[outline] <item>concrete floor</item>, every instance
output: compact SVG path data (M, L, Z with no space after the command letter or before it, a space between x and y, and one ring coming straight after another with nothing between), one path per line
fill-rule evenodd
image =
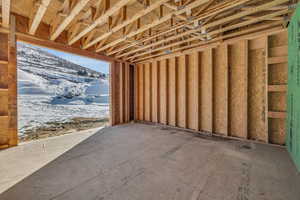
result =
M176 200L300 200L300 176L284 149L265 145L226 140L201 136L197 134L156 126L137 124L129 124L115 127L106 128L91 136L73 148L0 195L0 200L58 200L62 199L83 200ZM10 164L11 160L5 161L0 159L1 163ZM29 159L26 154L23 159ZM22 172L22 165L18 169ZM16 157L19 152L15 151Z
M0 194L33 173L41 168L78 144L92 135L99 131L102 128L96 128L68 134L55 137L52 137L33 141L21 143L16 147L0 151Z

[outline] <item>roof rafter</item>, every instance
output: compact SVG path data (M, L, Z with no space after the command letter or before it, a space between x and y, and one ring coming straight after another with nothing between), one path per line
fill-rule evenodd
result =
M187 51L191 49L196 48L204 49L208 46L212 47L213 46L218 46L218 41L223 40L228 38L232 38L244 35L245 34L249 34L249 33L253 35L270 33L275 32L280 32L284 30L277 25L278 26L274 25L276 24L270 23L268 24L267 24L244 30L245 31L239 31L235 33L230 34L225 36L221 36L217 38L216 38L209 43L204 43L203 41L202 45L198 43L193 45L185 46L177 48L171 51L171 53L179 52L181 53L185 51ZM138 63L143 62L147 60L152 59L163 56L165 56L170 53L163 52L158 54L148 56L133 60L134 63ZM262 31L260 30L265 30L262 32L258 32L258 33L255 31ZM250 36L245 35L248 37ZM175 54L174 54L172 55L177 55Z
M244 27L258 22L261 21L265 20L286 14L291 11L285 10L281 11L278 11L274 13L269 14L264 16L259 17L243 22L232 25L227 27L210 32L211 35L217 35L220 33L238 28ZM147 54L150 53L165 49L171 47L176 46L183 43L188 42L195 41L195 38L191 38L193 39L190 39L183 41L176 42L169 45L156 48L154 50L134 55L127 58L128 59L130 59L142 56ZM271 23L269 24L275 25L279 25L283 22L277 22L273 23Z
M201 30L206 30L209 28L220 25L245 16L250 15L257 12L262 11L266 9L289 1L290 0L274 0L274 1L266 3L257 7L254 9L249 10L241 12L238 13L231 16L225 17L208 24L201 27ZM162 43L164 41L159 41L146 46L145 46L141 48L136 48L132 51L127 52L119 56L116 57L119 58L142 50L153 47ZM195 29L193 30L187 31L181 34L173 36L174 37L170 37L166 40L174 40L179 38L180 37L188 35L193 33L199 31L199 29Z
M117 26L113 28L112 29L111 31L104 34L96 38L88 44L82 48L84 48L84 49L88 48L93 45L109 36L114 33L118 31L123 28L132 23L141 17L145 15L146 15L154 10L164 3L170 0L160 0L156 2L149 6L145 9L139 12L129 19L125 21Z
M198 0L186 6L179 10L171 12L163 17L151 23L146 25L135 31L128 34L127 36L114 41L101 48L96 50L96 52L99 52L104 50L108 48L126 40L127 38L132 37L147 30L165 22L173 17L173 15L179 15L185 13L187 10L195 8L210 0Z
M107 22L109 17L115 13L116 11L120 9L132 0L119 0L116 4L107 10L103 15L98 18L90 25L83 30L77 35L69 41L69 45L71 45L73 44L85 35L91 31L98 26L103 24Z
M80 0L74 7L70 13L56 29L52 34L50 38L52 41L56 39L65 29L72 21L80 12L86 5L90 0Z
M2 0L2 26L6 28L8 28L9 27L10 15L11 0Z
M44 15L45 14L48 7L51 1L52 0L42 0L39 6L33 19L29 29L29 34L34 35Z

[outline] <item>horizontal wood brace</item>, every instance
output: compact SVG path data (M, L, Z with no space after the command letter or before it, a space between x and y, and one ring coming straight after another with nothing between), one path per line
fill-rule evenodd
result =
M286 117L286 112L271 111L268 112L268 117L271 118L276 118L285 119Z
M268 91L271 92L286 92L287 90L287 85L269 85L268 87Z
M287 63L288 59L288 57L286 56L282 56L278 57L272 57L268 58L268 64L276 64L283 63Z

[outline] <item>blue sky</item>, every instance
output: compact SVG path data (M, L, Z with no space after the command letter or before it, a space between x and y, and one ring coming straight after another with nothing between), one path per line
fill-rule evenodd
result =
M57 56L69 61L87 68L100 72L107 74L109 73L109 63L99 60L89 58L80 56L73 54L67 53L60 51L55 50L42 47L38 47L41 49L56 56Z

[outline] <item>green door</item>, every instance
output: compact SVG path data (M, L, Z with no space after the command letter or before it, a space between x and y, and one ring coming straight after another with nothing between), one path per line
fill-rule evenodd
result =
M288 150L298 169L300 172L300 4L298 4L297 8L294 15L291 20L288 29L288 91L287 95L288 105L287 128L287 133L286 142Z

